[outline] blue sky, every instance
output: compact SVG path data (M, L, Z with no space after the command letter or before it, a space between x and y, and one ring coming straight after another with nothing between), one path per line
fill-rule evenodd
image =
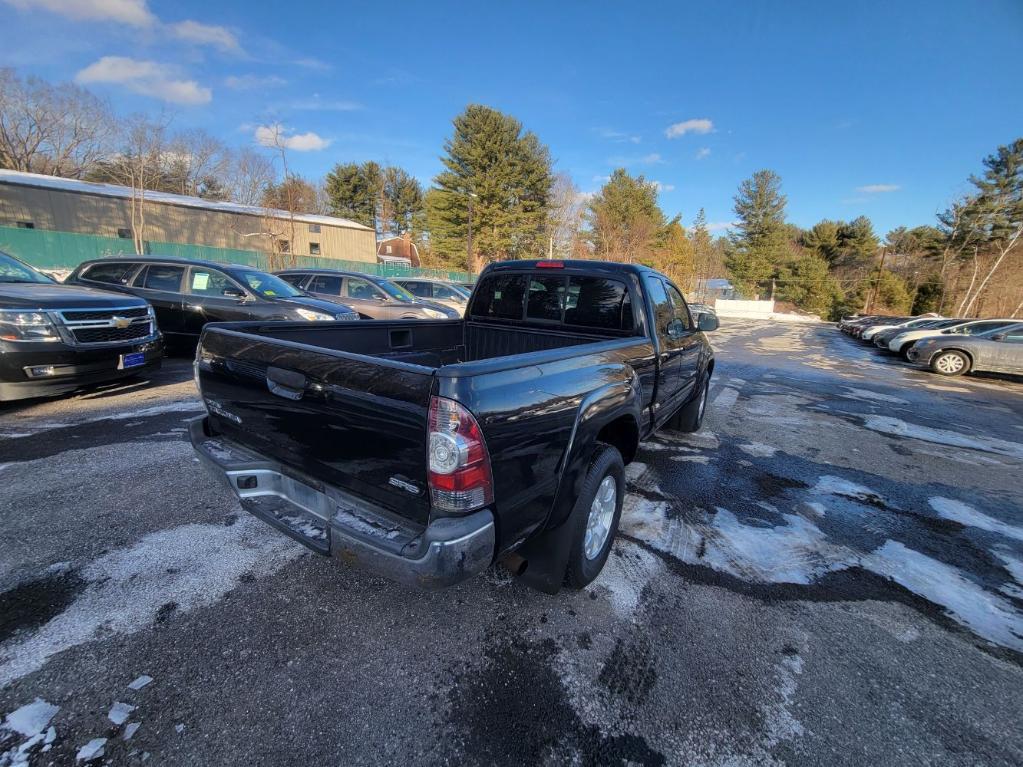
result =
M869 216L880 234L895 226L933 223L933 214L964 189L985 155L1023 133L1023 81L1019 53L1023 30L1023 4L1017 0L975 2L603 3L463 3L210 2L143 0L0 0L5 42L0 63L53 81L76 79L110 100L119 112L166 113L175 128L202 127L233 145L256 145L259 127L281 123L292 140L291 169L311 178L322 176L335 162L372 160L402 165L427 184L436 172L451 119L469 103L480 102L513 114L548 145L560 171L569 172L583 192L594 191L616 165L659 182L661 207L690 221L700 207L720 227L732 219L732 197L739 182L761 167L781 174L790 220L805 227L822 218Z

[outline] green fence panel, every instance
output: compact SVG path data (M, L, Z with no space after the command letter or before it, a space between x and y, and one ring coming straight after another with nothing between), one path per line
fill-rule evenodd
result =
M135 255L132 240L86 234L0 226L0 251L6 252L38 268L46 270L70 270L86 260L119 255ZM408 268L392 263L376 263L318 257L285 255L281 259L287 261L289 268L318 268L346 270L386 277L431 277L459 282L470 282L475 278L464 272L419 268ZM146 254L245 265L261 269L268 268L268 255L259 251L241 250L190 244L146 241Z

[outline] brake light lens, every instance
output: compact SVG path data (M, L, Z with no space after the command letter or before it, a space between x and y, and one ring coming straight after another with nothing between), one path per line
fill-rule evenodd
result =
M464 513L478 509L493 501L493 485L489 455L479 426L472 414L454 400L433 396L430 403L428 477L433 508L445 512Z
M549 260L545 261L538 261L536 264L536 268L564 268L564 263L561 261L552 261Z

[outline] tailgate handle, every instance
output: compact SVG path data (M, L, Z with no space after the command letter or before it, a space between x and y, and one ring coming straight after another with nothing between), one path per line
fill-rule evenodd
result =
M303 396L307 380L302 373L271 366L267 368L266 375L267 386L270 392L278 396L291 400L300 400Z

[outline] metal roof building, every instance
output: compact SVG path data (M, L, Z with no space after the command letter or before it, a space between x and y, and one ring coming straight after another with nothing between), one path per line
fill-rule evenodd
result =
M291 253L295 255L375 263L377 250L374 230L351 220L322 215L292 214L287 211L146 190L144 239L148 241L197 245L236 250ZM0 170L0 226L114 237L127 240L125 252L131 252L133 190L129 187L6 170Z

